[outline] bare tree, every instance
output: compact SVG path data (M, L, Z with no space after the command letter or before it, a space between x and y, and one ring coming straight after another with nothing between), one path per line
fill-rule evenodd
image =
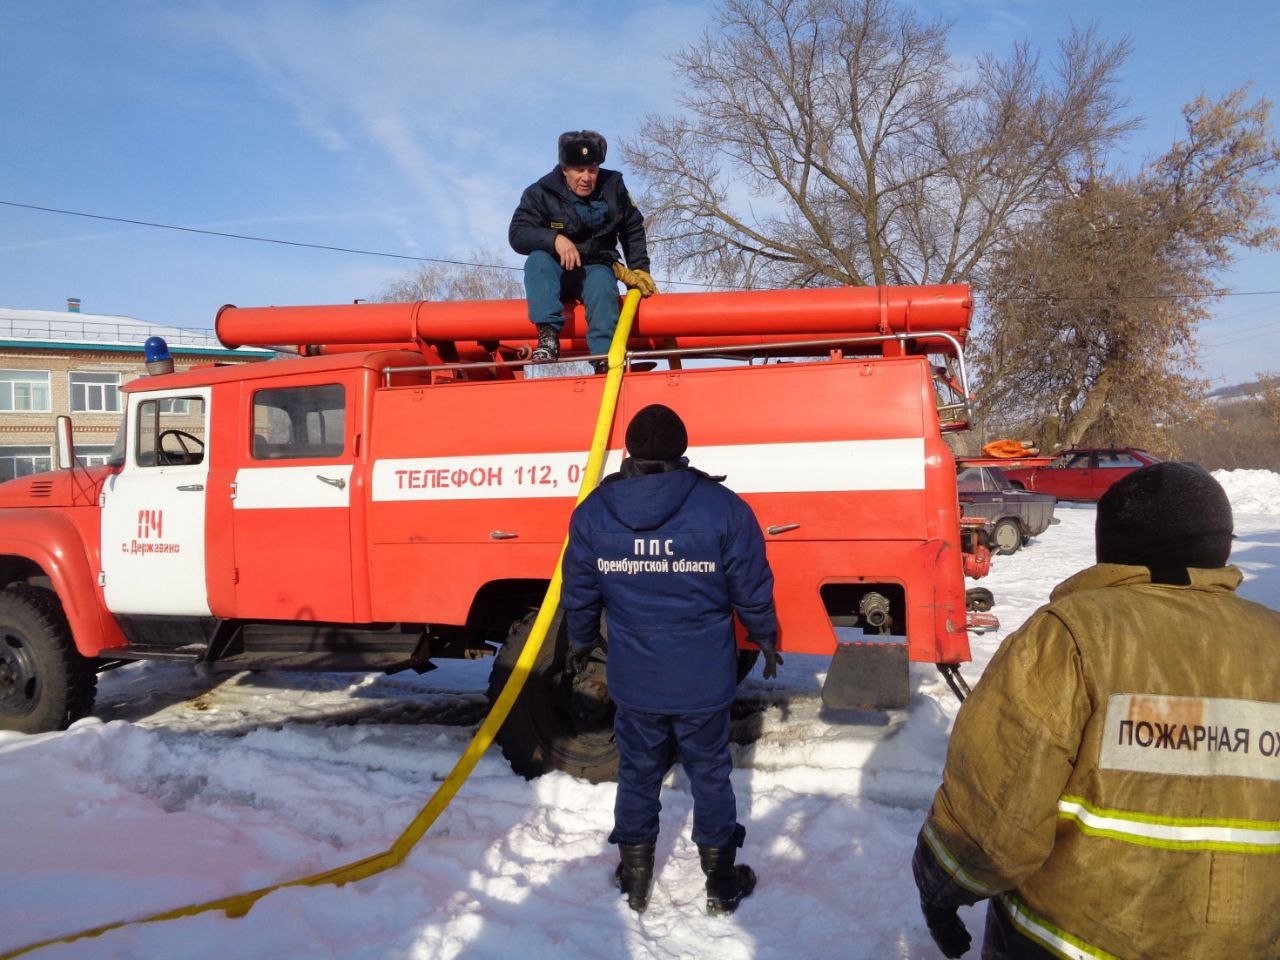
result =
M1277 457L1277 466L1280 467L1280 376L1260 376L1259 381L1262 394L1261 408L1263 417L1269 428L1273 439L1273 447Z
M501 267L501 258L488 247L483 247L470 254L471 263L461 264L427 263L410 272L388 282L375 300L383 302L514 299L523 299L525 295L520 269ZM593 370L586 361L567 360L551 364L532 364L525 367L525 375L531 379L550 376L591 375ZM534 326L530 324L530 334L534 334Z
M524 298L524 291L519 270L501 267L501 257L485 246L472 253L469 264L424 263L414 270L388 281L381 291L374 299L380 302L411 302L423 300L480 300Z
M1057 195L1070 172L1130 128L1113 82L1130 44L1101 42L1092 31L1072 32L1049 71L1027 45L1019 45L1003 60L987 54L972 64L956 63L947 51L948 25L924 21L888 0L724 0L715 27L673 59L685 90L679 116L648 116L637 139L624 145L626 164L644 177L651 239L672 267L701 273L716 282L763 286L956 282L972 279L1006 230Z
M993 264L987 289L990 321L977 343L981 409L1038 436L1041 447L1070 446L1086 441L1103 444L1143 443L1172 452L1171 428L1197 416L1204 385L1196 376L1197 327L1218 295L1214 282L1242 248L1276 247L1278 240L1268 202L1280 189L1267 179L1280 167L1280 145L1270 136L1268 101L1249 102L1242 88L1213 103L1199 98L1184 109L1186 136L1134 176L1096 172L1071 195L1051 206L1038 222L1025 224Z

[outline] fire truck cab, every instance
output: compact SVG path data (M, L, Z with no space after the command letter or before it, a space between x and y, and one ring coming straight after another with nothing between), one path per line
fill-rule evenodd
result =
M211 366L139 379L123 387L128 401L115 456L104 468L77 465L68 429L58 471L0 484L0 726L34 732L62 727L90 711L96 672L141 658L204 663L222 669L429 670L434 658L496 656L489 691L495 697L515 662L563 542L604 388L604 377L577 374L525 377L529 332L520 300L490 303L222 309L217 327L227 345L308 343L301 355L245 366ZM904 708L909 660L953 666L969 658L955 466L942 431L964 426L963 339L971 306L963 286L661 295L641 307L630 356L664 358L669 369L625 373L604 471L617 469L630 416L650 402L678 410L689 430L689 460L745 497L761 523L775 577L782 650L832 657L822 697L832 708ZM548 642L499 740L515 769L527 776L558 768L596 779L610 777L616 765L604 663L570 680L563 669L566 641L559 631ZM585 352L581 311L567 314L566 357ZM941 385L937 356L947 358L956 390ZM749 670L756 652L743 641L739 668Z

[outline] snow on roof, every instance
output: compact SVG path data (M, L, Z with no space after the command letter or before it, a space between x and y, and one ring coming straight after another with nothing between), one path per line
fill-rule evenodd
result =
M192 348L204 351L230 352L219 340L212 329L194 329L148 323L132 317L45 310L28 310L0 307L0 339L11 341L54 342L71 346L96 346L142 345L150 336L162 336L172 349ZM254 355L272 355L273 351L253 348L240 348L235 352Z

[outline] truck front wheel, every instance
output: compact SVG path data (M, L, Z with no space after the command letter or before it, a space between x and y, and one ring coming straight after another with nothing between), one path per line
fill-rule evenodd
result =
M554 636L549 635L543 643L524 686L496 738L513 770L529 779L559 769L594 782L616 780L618 760L612 727L614 706L607 697L604 661L594 662L587 674L577 682L564 670L568 647L567 632L560 617L553 621ZM495 660L487 689L490 705L495 702L511 674L528 638L537 615L535 611L515 622Z
M96 688L96 674L90 662L75 649L66 619L56 595L49 590L25 585L19 585L0 590L0 729L29 733L37 733L62 729L91 712Z

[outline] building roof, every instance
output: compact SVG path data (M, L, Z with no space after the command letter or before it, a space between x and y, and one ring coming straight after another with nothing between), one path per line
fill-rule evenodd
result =
M365 369L380 373L402 367L423 368L424 358L420 353L410 350L387 349L305 357L284 356L268 364L232 365L202 365L173 373L141 377L120 386L124 392L163 390L269 378L275 380L285 377L321 374L358 369ZM465 385L487 381L465 381Z
M28 310L0 307L0 347L141 353L145 341L152 336L163 337L174 354L225 357L264 358L275 356L274 350L243 347L235 349L224 347L211 329L190 329L149 323L132 317L81 313L66 311Z

